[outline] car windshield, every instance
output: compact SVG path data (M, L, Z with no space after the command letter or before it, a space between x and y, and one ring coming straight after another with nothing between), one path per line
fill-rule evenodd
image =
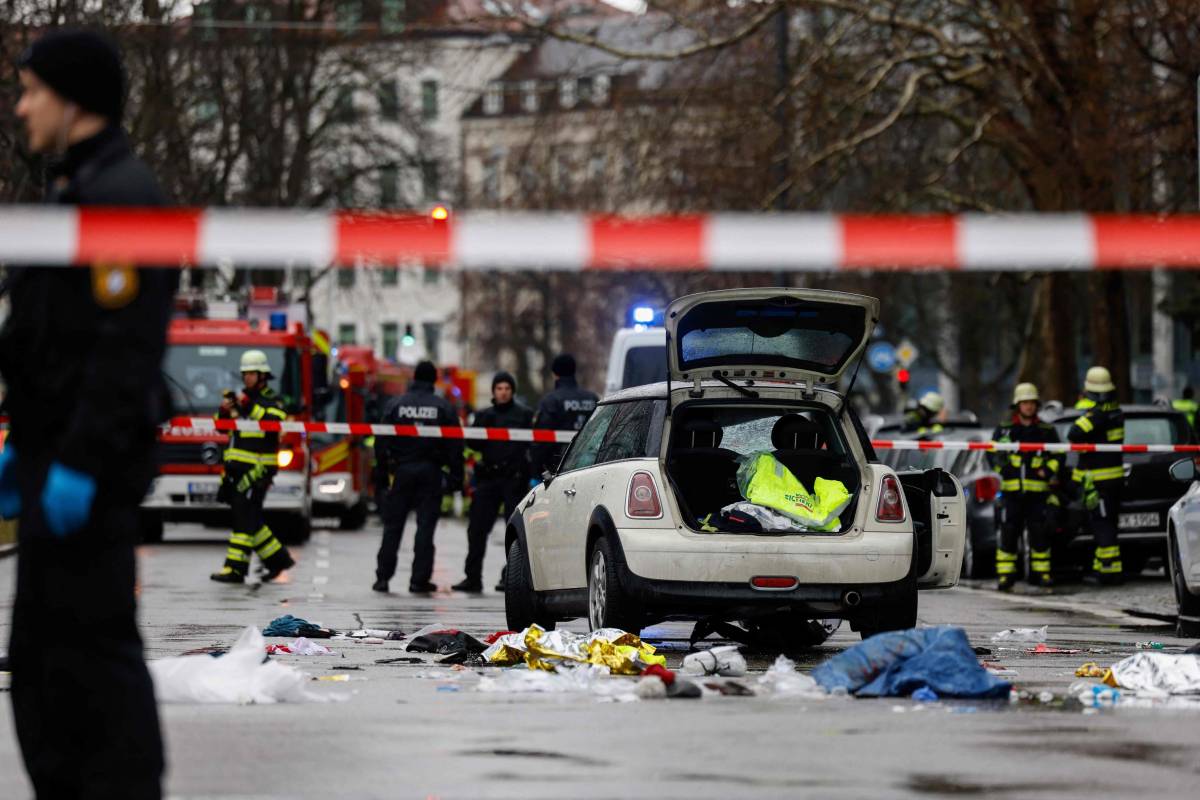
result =
M224 391L241 392L243 385L239 369L241 355L248 348L241 346L173 344L167 350L163 369L174 407L178 411L196 415L210 415L219 408ZM262 347L274 376L282 381L276 381L276 387L281 393L290 383L290 373L295 371L286 369L284 347Z
M647 345L630 348L626 354L621 388L627 388L660 382L667 380L667 368L666 345L656 346Z
M739 457L762 451L771 451L775 449L772 440L772 430L783 415L799 414L813 424L812 440L800 443L802 448L827 450L840 456L846 452L832 415L827 409L799 408L727 408L711 409L705 416L721 428L720 447L735 452Z

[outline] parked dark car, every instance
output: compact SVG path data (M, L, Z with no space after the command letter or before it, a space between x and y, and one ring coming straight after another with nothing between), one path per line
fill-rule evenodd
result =
M1173 453L1137 453L1124 455L1125 477L1120 515L1118 521L1118 540L1125 574L1139 574L1152 558L1165 563L1169 509L1184 493L1188 487L1171 479L1169 467L1181 457ZM1197 440L1184 414L1163 406L1151 405L1122 405L1125 416L1125 444L1192 444ZM1065 511L1052 541L1056 571L1069 563L1082 569L1090 568L1094 544L1086 524L1086 514L1079 499L1073 499L1064 505ZM1054 426L1064 442L1073 423L1083 412L1074 409L1043 411L1043 418ZM1064 475L1068 476L1077 463L1079 454L1067 454ZM1065 548L1069 562L1061 558Z

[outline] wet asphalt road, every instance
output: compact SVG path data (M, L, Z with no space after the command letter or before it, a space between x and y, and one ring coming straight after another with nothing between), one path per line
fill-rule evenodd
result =
M330 642L337 656L277 656L315 675L348 675L347 683L311 683L316 691L352 693L346 703L240 706L163 706L169 751L168 795L176 797L582 798L869 797L951 796L1065 798L1107 796L1194 797L1200 782L1200 712L1119 708L1086 712L1075 705L1001 704L761 697L607 703L585 695L478 693L479 675L429 663L380 665L375 660L404 656L403 643ZM229 645L246 624L261 627L286 612L336 628L416 628L437 621L480 636L505 627L500 595L380 595L369 590L379 532L375 522L361 533L321 530L296 554L300 563L279 585L227 587L206 580L222 558L221 532L189 525L168 528L167 543L141 549L141 615L149 659L210 645ZM1091 592L1069 586L1052 596L1001 596L982 587L922 594L920 623L962 625L975 645L993 650L981 658L1003 670L1020 689L1062 697L1084 660L1108 664L1134 652L1136 641L1156 640L1172 651L1188 645L1160 622L1125 615L1123 608L1169 609L1169 586L1161 577L1145 577L1087 610ZM29 796L6 701L0 707L0 798ZM439 530L436 583L447 586L459 579L466 538L461 522L447 520ZM1049 645L1086 651L1070 655L1031 655L1021 645L1002 649L988 641L998 629L1049 625ZM681 660L689 627L673 624L646 630L643 637L660 642L672 666ZM15 558L0 561L0 641L7 641ZM809 668L860 639L846 628L798 661ZM494 541L486 563L489 588L499 573L502 548ZM394 589L406 587L411 542L406 540ZM763 670L774 656L766 652L750 658L752 669Z

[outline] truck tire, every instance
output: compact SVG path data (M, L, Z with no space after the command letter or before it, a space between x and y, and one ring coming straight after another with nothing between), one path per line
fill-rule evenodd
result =
M311 519L308 515L296 514L272 514L267 517L267 525L281 542L286 545L298 545L307 542L311 535Z
M623 565L617 560L612 546L605 536L596 540L588 557L587 588L589 629L618 628L634 634L640 634L642 615L626 595L620 581L620 570Z
M368 508L365 499L360 499L355 505L344 511L339 515L339 527L343 530L360 530L366 523L368 515Z
M153 544L162 543L164 536L164 518L161 512L143 509L139 511L138 524L139 541L143 544Z
M555 630L555 620L547 617L542 609L531 579L529 563L519 538L515 538L509 546L505 571L505 604L506 624L509 630L522 631L536 623L545 630Z

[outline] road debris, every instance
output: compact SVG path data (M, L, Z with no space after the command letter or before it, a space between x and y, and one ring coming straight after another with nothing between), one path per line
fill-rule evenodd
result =
M262 635L269 637L293 637L302 636L310 639L319 638L332 638L337 632L331 629L322 627L306 620L289 615L285 615L276 618L263 630Z
M666 665L666 658L655 654L655 647L643 642L637 635L618 629L600 629L585 635L562 631L547 632L537 625L533 625L518 634L512 633L501 634L483 653L484 660L494 665L507 666L523 662L532 669L553 670L567 662L588 663L607 667L613 674L639 675L650 665Z
M1156 652L1140 652L1114 664L1110 675L1106 677L1106 683L1111 686L1133 691L1164 695L1200 694L1200 656L1183 654L1179 655Z
M1078 649L1066 649L1047 646L1045 643L1040 643L1034 648L1026 650L1026 653L1035 655L1050 654L1076 655L1084 651Z
M1046 641L1048 626L1043 626L1039 628L1016 628L1003 630L993 635L990 640L992 643L1005 642L1037 643Z
M1146 641L1142 642L1138 642L1134 645L1137 650L1163 650L1164 646L1163 643L1155 641Z
M745 675L747 670L746 660L736 645L714 647L708 650L689 654L685 657L682 666L682 672L688 675L701 676L714 674L726 677L739 677Z
M1079 667L1074 673L1076 677L1085 678L1096 678L1105 679L1111 670L1101 667L1097 662L1087 662Z
M266 644L266 654L272 655L277 654L286 654L307 656L320 655L336 655L335 651L325 646L300 636L290 644Z
M765 693L781 697L799 697L825 699L826 693L811 676L797 671L795 663L785 656L780 655L766 672L757 680L757 686Z
M414 633L405 650L409 652L431 653L441 655L482 654L487 648L483 643L460 630L437 624L426 626Z

